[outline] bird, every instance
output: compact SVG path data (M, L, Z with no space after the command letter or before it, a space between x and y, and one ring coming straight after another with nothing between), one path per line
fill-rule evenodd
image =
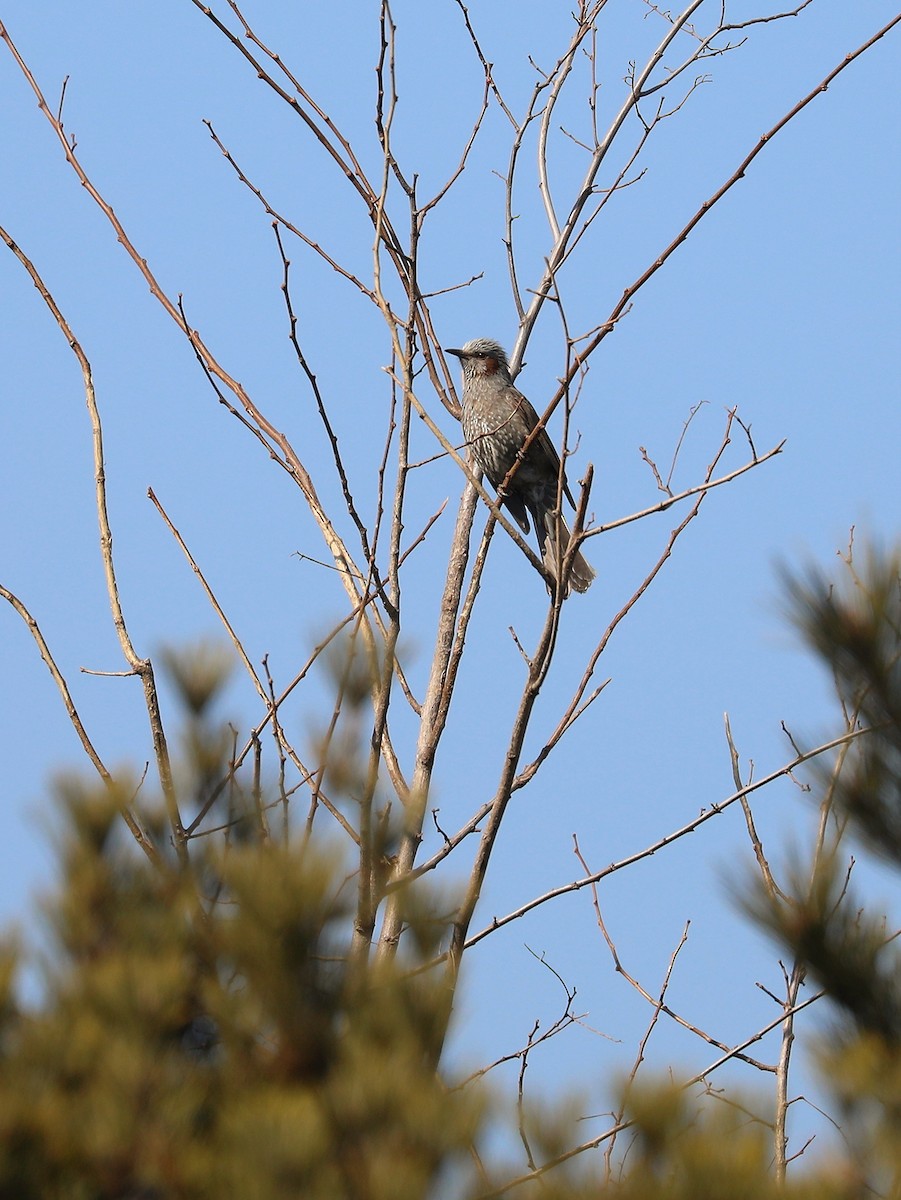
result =
M478 466L495 489L499 489L540 418L532 405L513 383L506 353L499 343L489 338L475 338L460 348L447 348L445 352L460 359L463 374L462 421L465 440ZM558 588L558 574L572 535L557 507L559 486L574 509L575 505L558 453L544 427L531 442L508 485L502 501L525 534L529 534L531 517L552 595ZM564 598L573 590L584 594L595 577L595 571L580 552L576 551L564 585Z

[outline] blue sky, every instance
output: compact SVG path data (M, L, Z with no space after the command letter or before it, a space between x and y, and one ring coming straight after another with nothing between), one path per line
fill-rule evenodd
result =
M676 488L698 482L720 441L727 409L737 405L761 453L785 440L784 453L708 498L659 578L614 634L598 670L611 684L531 785L512 801L473 929L580 874L571 835L595 868L642 849L733 791L722 716L728 710L739 750L761 776L791 757L781 721L804 743L836 731L828 683L782 619L778 570L815 562L835 571L851 530L887 543L897 539L899 415L898 30L844 73L778 137L647 286L595 356L572 422L580 436L570 478L595 465L591 513L605 524L660 499L638 447L667 465L688 415L699 404L676 469ZM210 140L205 118L273 205L363 276L371 272L371 226L316 143L191 3L78 5L8 1L0 17L55 108L66 76L65 122L86 168L170 296L182 293L191 324L309 463L327 507L341 502L318 419L288 342L277 251L268 218ZM256 663L267 653L277 678L286 681L345 603L331 575L294 555L325 556L299 492L216 401L191 355L71 171L7 51L0 67L0 221L37 265L91 359L105 429L110 507L125 613L140 654L218 633L217 621L145 493L152 486L192 550ZM58 658L84 720L109 764L142 763L150 754L137 681L79 673L122 670L97 551L89 431L77 364L17 261L5 250L0 259L4 385L0 399L0 581L28 604ZM836 5L820 0L798 17L753 28L745 45L705 65L710 77L653 136L637 165L646 174L611 200L561 282L574 329L595 325L776 121L894 13L891 4ZM693 924L672 981L672 1005L729 1043L776 1015L756 982L778 987L777 955L734 908L725 883L751 869L751 849L737 809L603 886L604 909L625 963L653 993L687 920ZM649 1013L614 973L584 891L509 926L473 950L460 1000L455 1057L474 1065L521 1046L535 1018L545 1026L560 1010L560 984L524 947L543 955L572 987L586 1020L536 1057L532 1073L546 1090L582 1088L588 1109L603 1107L604 1081L630 1060ZM545 619L545 590L513 544L496 534L432 796L444 828L455 829L493 792L523 671L509 628L529 647ZM8 608L0 616L0 721L8 815L0 860L0 917L21 920L50 876L47 797L55 771L84 764L66 715L22 621ZM501 238L510 125L492 104L463 179L425 223L420 254L424 291L480 280L431 302L443 346L486 334L512 346L517 328ZM389 343L378 313L307 250L288 238L300 337L329 403L356 490L369 518L387 421ZM425 198L454 171L481 100L481 77L455 3L395 4L398 62L397 155ZM373 115L378 7L287 6L261 0L245 13L379 174ZM526 756L554 724L601 632L642 580L679 518L673 511L592 539L586 550L599 575L589 594L567 603L555 666L539 704ZM406 521L410 539L448 497L448 509L407 568L403 643L415 689L423 685L461 474L444 458L414 473ZM469 8L507 104L522 112L539 67L552 64L569 36L569 5L486 3ZM622 102L625 70L661 37L662 16L631 0L605 10L599 53L601 122ZM782 781L759 797L755 814L776 861L809 838L813 818L794 784ZM533 287L550 244L527 140L517 201L520 281ZM540 411L565 365L560 322L545 308L518 382ZM685 1032L661 1026L648 1052L651 1065L697 1071L716 1055ZM555 130L549 164L561 211L584 170L584 152ZM320 674L286 719L301 745L316 734L327 680ZM560 123L585 135L587 75L582 59ZM222 709L244 729L258 716L248 684L237 674ZM449 438L461 435L422 376L421 399ZM413 450L424 460L438 448L419 424ZM398 740L409 756L414 723L398 715ZM866 878L878 905L887 886L876 871ZM745 453L737 437L724 462L737 467Z

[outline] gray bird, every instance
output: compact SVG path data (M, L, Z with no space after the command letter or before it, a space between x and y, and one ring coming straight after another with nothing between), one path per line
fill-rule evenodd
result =
M475 461L496 490L500 487L527 438L540 421L535 409L513 384L505 351L498 343L485 337L468 341L462 348L445 350L460 359L463 373L462 420L464 435ZM529 514L534 524L539 548L549 578L556 584L558 569L572 536L557 508L558 483L561 475L560 458L546 430L542 428L531 444L509 484L503 502L525 534L530 531ZM571 590L586 592L596 573L579 551L573 559L565 594ZM571 505L576 507L564 474L562 490Z

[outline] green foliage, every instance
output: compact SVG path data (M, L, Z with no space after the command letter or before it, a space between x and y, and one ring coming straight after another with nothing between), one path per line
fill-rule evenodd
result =
M821 1174L814 1178L793 1180L787 1189L776 1184L772 1170L772 1147L767 1123L752 1115L735 1097L708 1103L699 1111L682 1090L669 1085L634 1091L629 1110L637 1135L627 1178L613 1193L617 1200L732 1200L764 1200L771 1197L788 1197L792 1200L831 1200L852 1195L837 1177Z
M901 867L901 554L881 554L870 548L863 572L849 571L850 582L838 589L819 573L811 573L806 581L790 584L794 620L811 647L832 670L839 693L848 711L858 714L860 724L874 733L860 740L851 764L842 771L835 788L835 806L853 821L859 833L866 838L871 849Z
M805 965L844 1017L818 1049L821 1066L843 1108L843 1130L859 1178L879 1193L901 1194L901 955L881 916L871 915L855 894L847 865L841 866L838 837L832 851L824 856L813 873L798 872L787 899L759 891L752 908ZM896 867L901 867L901 557L869 551L861 573L849 562L849 582L838 588L818 573L790 585L794 619L808 643L831 669L843 707L859 734L846 758L831 773L820 771L820 800L839 833L848 823L872 850Z
M540 1197L544 1200L593 1200L602 1195L607 1200L855 1200L860 1194L852 1175L837 1163L813 1173L799 1174L783 1186L773 1176L771 1133L767 1119L735 1096L693 1095L671 1082L629 1088L624 1134L629 1146L622 1168L607 1179L602 1177L596 1162L580 1169L578 1157L510 1191L503 1183L483 1191L480 1196ZM562 1144L541 1146L549 1158L567 1152ZM539 1141L529 1142L535 1150ZM564 1135L571 1139L571 1128Z
M72 790L65 803L69 829L63 843L63 886L51 914L56 943L39 1010L29 1014L4 1005L0 1099L0 1194L34 1198L95 1196L420 1197L440 1166L467 1146L480 1110L474 1097L449 1094L432 1067L447 1015L442 982L426 973L412 977L389 965L357 968L345 942L349 919L338 858L293 847L241 843L227 847L208 842L185 869L172 862L160 870L121 840L117 807L112 798Z
M483 1161L478 1151L497 1117L474 1088L455 1088L436 1070L450 1014L445 977L434 964L449 930L420 894L406 903L413 936L401 957L374 960L359 933L359 895L353 867L335 848L316 842L273 841L264 821L246 819L232 794L222 836L192 839L188 856L178 856L166 845L166 820L149 829L158 852L147 858L129 838L120 815L134 792L92 791L70 781L61 789L60 888L47 913L52 937L37 1004L28 1010L15 1002L16 947L0 951L0 1197L34 1200L185 1200L230 1197L252 1200L416 1200L432 1196L540 1196L545 1200L606 1196L619 1200L855 1200L868 1194L901 1195L901 965L894 942L853 896L836 849L785 894L759 893L755 913L825 987L845 1017L819 1048L819 1058L844 1115L842 1133L849 1152L839 1162L795 1167L784 1185L773 1178L771 1119L732 1095L698 1098L673 1085L629 1088L622 1145L630 1147L608 1177L600 1154L572 1154L572 1115L559 1110L524 1116L519 1132L536 1167L509 1171ZM815 578L794 590L797 613L811 643L833 668L842 700L870 726L838 775L822 776L823 809L851 822L890 862L901 866L901 701L898 562L876 558L848 596ZM178 779L199 807L214 800L226 741L206 716L223 674L206 651L196 672L183 662L178 671L186 706L185 768ZM392 852L385 823L373 821L372 864ZM366 778L344 746L336 774L361 786Z

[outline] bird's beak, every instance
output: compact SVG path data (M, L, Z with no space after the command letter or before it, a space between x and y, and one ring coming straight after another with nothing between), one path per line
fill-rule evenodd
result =
M444 353L450 354L462 359L464 356L464 352L460 349L450 348L446 348Z

